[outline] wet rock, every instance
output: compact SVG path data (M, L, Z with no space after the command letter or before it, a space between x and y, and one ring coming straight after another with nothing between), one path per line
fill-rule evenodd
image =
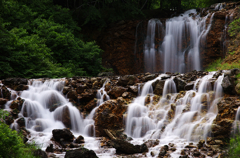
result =
M138 94L138 87L136 86L130 86L128 91L129 91L136 95Z
M235 90L238 95L240 95L240 83L239 83L235 86Z
M118 140L112 140L110 143L111 146L115 148L117 153L121 153L130 154L140 153L147 152L148 150L147 146L145 145L147 144L138 145L134 145L126 141L117 139Z
M33 154L35 156L41 158L48 158L47 154L43 151L40 149L38 149L34 151Z
M71 89L71 87L68 87L66 85L63 89L63 91L62 91L65 96Z
M28 84L28 80L24 78L8 78L3 80L2 79L2 83L12 89L16 90L16 87L20 85L27 85Z
M98 137L101 136L106 136L104 129L111 129L115 130L122 129L123 127L123 112L124 114L127 108L121 100L122 100L121 98L116 101L117 100L109 100L105 102L98 108L96 112L95 123L96 136Z
M194 87L195 81L193 81L191 82L186 84L184 88L186 90L192 90Z
M29 88L28 85L19 84L21 85L17 85L14 89L16 91L23 91L28 89Z
M225 76L223 79L222 84L221 84L224 91L224 93L231 94L236 94L235 88L234 79L228 76Z
M184 91L185 89L185 87L187 84L185 81L178 77L176 77L175 76L174 81L176 85L177 91L179 92L180 91Z
M1 85L0 92L0 96L3 98L10 100L11 98L11 92L6 88L7 87L3 85L2 87Z
M80 94L84 92L84 90L88 88L86 84L82 85L77 86L76 90L78 94Z
M202 154L197 150L194 150L193 155L193 156L198 157Z
M155 140L151 139L153 140L149 140L143 143L146 144L148 148L153 147L159 144L160 141L157 139Z
M205 140L199 140L198 144L197 145L200 150L201 146L202 148L205 143Z
M77 137L74 142L80 144L85 142L84 139L84 137L80 135L80 136Z
M123 98L131 98L132 97L132 93L128 92L124 92L122 95Z
M96 154L93 150L89 150L85 148L80 148L78 149L67 151L64 158L98 158Z
M153 86L154 94L158 95L162 95L163 90L165 82L166 81L160 80L158 80L152 84Z
M88 102L92 100L96 97L97 91L92 89L87 89L82 93L81 94L78 98L80 102Z
M72 142L74 138L74 136L70 130L66 128L64 129L54 129L52 132L54 140L59 141L62 139L65 141Z
M25 125L25 119L22 117L18 119L17 122L20 127L24 127Z
M3 98L0 98L0 109L4 109L6 107L4 106L8 100Z
M57 110L61 110L61 111L60 115L59 112L55 113L54 114L54 119L62 122L67 128L71 128L71 119L69 110L68 106L63 106L65 107L60 107L62 108Z
M67 99L68 97L70 102L73 101L77 101L78 99L78 95L76 91L71 89L67 94Z
M21 111L24 100L19 97L18 96L17 100L12 101L12 102L10 106L11 109L16 109L20 111Z
M123 93L127 91L127 88L125 88L120 86L116 86L112 88L108 93L108 94L110 97L111 98L117 98L121 96L122 96Z
M51 144L46 148L46 152L53 152L54 151L53 148L53 144Z
M152 80L156 78L157 76L155 74L152 74L148 75L142 78L143 81L146 82L150 80Z
M126 75L122 77L121 77L118 82L117 84L118 86L122 86L133 85L138 82L138 78L136 76L132 75Z
M86 103L88 104L84 106L84 109L89 112L91 112L93 108L94 109L97 105L97 99L95 98L92 100L88 103Z

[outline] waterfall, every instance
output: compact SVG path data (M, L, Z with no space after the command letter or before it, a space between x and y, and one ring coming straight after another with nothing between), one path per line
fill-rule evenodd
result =
M208 33L211 28L212 20L213 22L214 12L211 16L208 26L206 26L206 21L208 18L209 14L205 17L201 18L197 13L195 9L186 11L186 12L177 17L169 18L171 19L166 20L165 30L160 20L154 19L149 20L147 29L147 33L146 38L144 42L144 60L145 72L155 72L160 70L156 70L157 65L161 65L160 66L164 72L178 72L182 73L188 71L197 70L201 70L200 43L201 39L206 39ZM203 40L201 41L207 41Z
M147 36L145 41L144 42L144 55L145 71L148 72L155 72L156 58L156 53L161 53L159 45L160 45L160 42L156 41L156 38L159 39L163 36L164 32L163 30L163 26L160 20L156 19L151 19L150 21L149 19L147 30ZM159 48L157 50L156 47L157 45ZM158 42L157 43L157 44L154 43ZM157 29L157 33L156 31Z
M146 103L145 101L147 97L153 95L152 84L158 80L162 80L163 74L153 80L146 82L142 89L141 95L134 100L134 102L129 105L125 131L128 135L134 138L133 142L137 144L143 140L148 139L160 139L160 144L163 145L170 142L176 144L180 151L184 142L196 142L202 139L206 139L211 133L211 126L213 121L216 117L218 112L217 105L223 94L223 90L221 85L224 75L219 76L216 80L214 77L215 72L209 72L209 74L196 80L193 90L177 93L174 80L174 76L168 79L165 79L165 82L163 90L163 94L158 103L152 103L154 102ZM214 85L210 82L215 81ZM173 108L176 111L173 113Z

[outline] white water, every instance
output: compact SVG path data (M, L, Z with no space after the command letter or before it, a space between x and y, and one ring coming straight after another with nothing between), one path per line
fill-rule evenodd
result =
M63 96L62 91L64 83L64 79L54 79L43 82L40 80L31 80L29 83L29 89L24 91L20 95L20 97L25 100L23 104L21 112L19 114L19 118L24 116L26 129L30 131L31 133L29 138L29 142L34 142L39 145L44 151L48 145L52 143L50 139L52 138L52 129L62 129L66 127L62 121L65 117L64 112L67 108L69 114L71 130L76 138L80 135L83 135L85 142L84 147L95 151L99 157L105 158L109 157L115 153L115 149L111 148L107 149L101 149L99 140L97 140L93 137L94 133L94 123L93 116L89 115L86 119L83 119L78 109L74 106ZM103 95L106 95L106 99L110 99L109 98L104 89L105 85L108 81L106 81L103 86L98 92L98 97L99 101L98 106L104 102ZM10 127L17 130L19 127L16 120L11 125ZM9 101L5 106L6 109L10 111L9 106L12 101ZM49 109L53 106L58 107L53 111ZM64 157L64 153L62 154L57 154L57 157ZM95 108L91 114L94 115L96 109ZM14 94L17 93L14 91L10 91ZM55 145L53 145L57 148L62 148Z
M144 43L144 56L145 72L155 72L156 64L161 64L163 68L164 72L178 72L182 73L188 71L197 70L201 70L200 55L200 42L202 38L204 42L208 33L211 28L212 21L214 14L214 12L211 16L208 26L206 26L206 21L208 18L209 14L205 17L201 18L194 9L186 12L177 17L171 18L166 21L165 32L161 22L157 19L153 19L149 20L148 25L147 36ZM161 63L156 63L156 53L158 53L160 58L165 60ZM156 40L162 37L164 35L165 35L162 43ZM205 44L201 42L202 46ZM158 30L158 32L155 31Z
M200 139L206 139L211 132L210 127L218 112L216 104L222 96L222 90L221 83L224 75L218 77L213 87L211 87L210 79L212 79L214 73L209 73L209 74L200 79L197 80L194 87L194 90L187 91L183 97L178 98L179 93L176 93L176 88L172 78L166 80L164 85L163 96L157 104L145 104L145 99L149 94L152 95L152 83L159 79L165 75L161 75L155 79L146 83L143 88L140 96L135 99L133 103L129 105L125 132L135 139L131 142L135 144L140 144L149 139L160 139L160 144L153 148L152 147L146 156L151 156L150 152L157 153L160 149L161 146L171 143L174 143L177 149L171 156L174 157L179 157L181 149L183 149L189 142L193 142L197 143ZM171 110L171 105L176 107L174 118L169 118L168 114ZM215 93L210 96L214 89ZM171 95L167 94L171 92ZM209 98L213 97L213 99Z
M160 20L156 19L152 19L148 21L147 36L145 41L144 42L144 55L145 71L148 72L155 72L156 58L156 53L161 53L160 50L155 48L155 37L160 38L163 36L164 36L163 26ZM157 29L157 33L156 31Z

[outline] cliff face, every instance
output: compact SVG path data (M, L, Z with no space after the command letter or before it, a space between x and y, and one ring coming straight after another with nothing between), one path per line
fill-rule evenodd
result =
M106 68L113 68L116 74L122 75L129 74L140 73L144 72L143 46L146 35L147 29L147 25L149 18L144 20L135 20L121 21L101 31L101 33L97 36L95 36L95 39L100 46L104 51L102 58L103 64ZM205 16L209 13L214 13L212 24L211 28L207 35L206 39L202 39L200 42L201 44L200 51L201 61L201 65L202 69L206 68L210 63L219 58L224 58L226 54L227 49L226 49L229 42L229 39L226 26L237 16L238 12L238 7L240 4L238 1L233 3L223 3L224 9L219 10L215 10L216 5L211 6L211 7L198 10L203 18ZM156 72L162 72L163 70L160 64L156 67ZM160 18L161 16L160 14L158 18L159 18L164 25L167 18ZM206 21L207 26L210 22L211 15L210 17L209 15ZM163 59L157 58L157 63L161 63Z

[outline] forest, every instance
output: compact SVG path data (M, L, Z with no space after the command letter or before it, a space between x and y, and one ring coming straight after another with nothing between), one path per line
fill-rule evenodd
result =
M157 9L164 10L173 10L180 11L192 8L206 7L214 3L222 2L224 0L133 0L129 1L125 0L43 0L0 0L0 63L0 78L15 77L37 78L42 77L47 77L51 78L60 77L85 76L95 76L102 71L107 71L101 64L101 53L103 52L95 41L88 40L81 32L81 27L88 26L95 29L100 29L112 23L125 19L144 18L145 11Z

